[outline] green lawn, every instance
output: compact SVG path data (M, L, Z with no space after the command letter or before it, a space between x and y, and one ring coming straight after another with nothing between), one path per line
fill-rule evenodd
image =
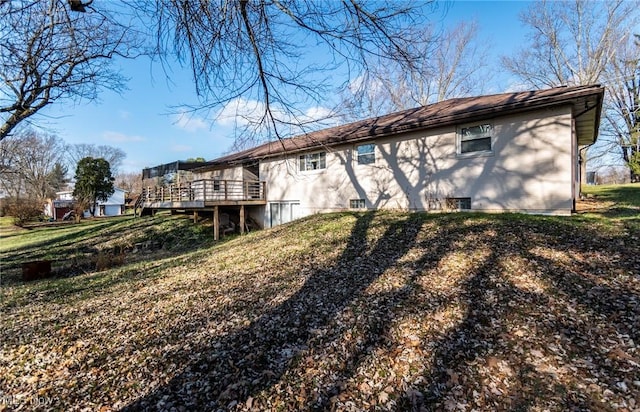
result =
M631 184L615 185L598 185L584 186L582 190L584 194L590 195L602 200L614 202L616 205L638 207L640 204L640 183L629 183Z
M0 228L12 226L13 224L13 218L9 216L2 216L4 217L0 217Z
M287 225L213 243L210 225L194 224L185 216L160 215L152 218L97 220L75 225L0 233L2 274L0 341L0 400L0 410L29 409L35 400L45 402L50 410L246 410L635 410L640 404L640 265L638 216L599 209L570 217L548 217L513 214L436 214L383 212L319 214ZM25 260L53 258L56 278L26 283L20 280L20 264ZM638 208L636 185L630 191L599 188L613 207ZM109 264L97 269L100 255Z

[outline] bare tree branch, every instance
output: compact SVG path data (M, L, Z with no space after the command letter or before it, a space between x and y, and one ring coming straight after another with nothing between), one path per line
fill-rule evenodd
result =
M96 11L92 8L87 9L92 1L76 4L61 0L17 0L0 4L1 23L0 30L0 113L2 121L0 128L0 140L4 139L20 124L50 104L59 101L86 99L95 100L100 90L106 88L117 91L124 90L126 79L110 66L113 57L134 57L139 54L141 44L131 26L117 22L106 10ZM85 13L77 13L67 6L85 7Z
M365 116L372 116L436 102L455 97L467 96L472 93L481 93L485 82L488 77L486 59L487 48L479 46L476 41L478 30L476 22L466 22L439 34L431 27L421 28L421 35L414 43L414 47L423 58L410 70L405 67L382 62L362 75L343 95L342 108L348 112L346 116L351 119L359 119Z
M168 62L176 55L180 62L190 67L201 103L191 110L205 109L216 114L240 101L260 107L262 113L252 117L250 130L261 131L251 137L244 135L238 138L253 141L280 138L290 133L292 123L302 128L306 123L305 108L323 103L336 82L336 75L346 85L352 74L359 75L381 60L394 61L406 68L414 67L420 60L413 47L418 22L424 22L431 3L402 1L369 3L359 0L329 1L303 0L236 0L204 1L161 0L154 2L128 2L137 9L143 19L152 19L155 23L152 28L157 39L156 49Z
M59 188L53 186L50 177L56 166L60 167L64 162L64 142L56 136L42 134L32 130L25 130L15 136L0 141L0 153L2 153L2 164L0 168L0 184L5 192L14 199L27 198L42 200L53 195Z
M623 45L629 41L632 28L636 27L640 17L637 6L631 2L620 0L606 2L577 0L571 1L544 1L534 2L521 16L522 22L531 29L530 41L514 56L503 56L502 61L505 68L523 81L526 85L538 88L565 85L581 85L603 83L607 88L605 107L611 108L612 101L620 100L610 93L620 86L626 89L626 85L618 80L620 76L612 72L612 64L619 59L618 55ZM581 177L586 176L587 150L581 150ZM603 144L598 148L611 148L611 146Z

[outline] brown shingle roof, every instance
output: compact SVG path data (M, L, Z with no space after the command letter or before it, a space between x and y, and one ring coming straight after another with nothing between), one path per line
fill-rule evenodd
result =
M598 85L588 86L560 87L542 90L508 93L475 97L456 98L433 104L317 131L279 141L266 143L250 149L235 153L213 160L212 164L220 166L248 161L257 160L289 153L380 137L416 130L421 130L477 120L483 118L563 104L571 104L575 107L574 112L583 110L590 103L597 111L595 122L599 123L600 113L604 89ZM583 138L584 141L594 140L597 133L597 124L595 124L592 139Z

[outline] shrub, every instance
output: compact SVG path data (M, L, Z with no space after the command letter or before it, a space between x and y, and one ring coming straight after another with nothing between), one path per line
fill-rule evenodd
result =
M38 220L43 214L43 206L42 202L36 199L29 198L25 199L9 199L6 204L5 213L14 218L14 224L18 226L22 226L28 222Z
M120 266L124 263L124 253L116 254L110 251L100 251L95 258L95 267L96 271L100 271L108 269L115 267Z

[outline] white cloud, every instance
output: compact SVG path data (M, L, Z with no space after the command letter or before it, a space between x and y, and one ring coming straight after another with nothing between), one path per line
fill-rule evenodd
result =
M376 95L384 91L384 85L382 81L374 77L370 77L367 75L359 75L349 82L347 87L352 94L356 94L363 91L371 95Z
M116 143L139 142L147 140L144 137L135 135L127 135L122 133L110 131L107 131L102 134L103 139L107 141Z
M176 126L179 128L192 133L202 130L206 130L209 126L205 119L200 117L195 116L190 114L185 111L181 111L181 112L173 116L174 124Z
M337 119L334 112L329 108L318 106L307 109L305 113L305 117L310 121L315 121L324 123L325 121L333 124L337 124Z
M218 113L216 117L216 125L226 127L246 127L258 133L265 131L264 116L266 107L264 103L254 100L248 100L240 98L231 101L224 106ZM314 130L320 127L325 127L337 124L337 119L333 114L332 110L328 108L320 106L309 107L305 112L296 115L286 110L277 104L270 107L271 112L277 121L281 122L282 133L286 127L292 135L299 134L306 130Z
M231 101L225 105L216 117L216 123L221 126L235 126L233 125L245 126L259 121L265 110L265 106L263 103L253 100L247 100L240 98L238 98Z

